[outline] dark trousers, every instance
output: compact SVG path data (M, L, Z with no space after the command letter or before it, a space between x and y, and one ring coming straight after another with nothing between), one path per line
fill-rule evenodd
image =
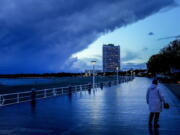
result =
M154 124L158 124L159 118L160 113L158 112L154 112L156 113L151 112L149 116L149 124L151 124L154 119Z

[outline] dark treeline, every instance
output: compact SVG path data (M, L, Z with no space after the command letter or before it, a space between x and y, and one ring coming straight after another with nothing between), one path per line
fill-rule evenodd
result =
M176 40L172 42L171 42L168 46L162 49L161 50L159 53L152 56L151 57L148 62L147 64L148 70L149 72L154 73L169 73L172 68L175 68L180 69L180 40Z
M30 77L68 77L79 76L83 74L81 73L46 73L42 74L6 74L0 75L0 78L15 78Z
M72 77L83 76L86 74L84 73L66 73L62 72L64 73L52 73L36 74L2 74L1 73L0 78L29 78L33 77L31 78L36 77ZM96 75L101 76L109 76L116 75L116 72L99 72L101 73L97 73ZM131 70L123 72L118 72L118 75L124 76L125 75L131 75L132 70L131 72Z
M159 74L174 76L176 76L178 80L179 76L179 72L173 72L180 70L180 40L175 40L168 44L168 46L161 49L159 53L152 56L150 58L147 64L148 72L152 74L152 75Z

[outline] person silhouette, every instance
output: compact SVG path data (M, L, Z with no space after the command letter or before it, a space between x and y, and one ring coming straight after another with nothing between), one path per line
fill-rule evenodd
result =
M154 79L152 82L152 84L148 89L146 95L146 100L149 107L150 114L149 115L149 126L152 126L152 122L154 121L154 127L157 128L159 127L158 121L159 121L160 112L162 111L162 107L163 103L165 103L164 97L157 86L158 84L158 80Z

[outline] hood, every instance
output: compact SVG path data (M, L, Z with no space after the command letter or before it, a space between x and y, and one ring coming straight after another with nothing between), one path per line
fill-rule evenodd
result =
M153 84L148 88L153 89L157 88L157 85Z

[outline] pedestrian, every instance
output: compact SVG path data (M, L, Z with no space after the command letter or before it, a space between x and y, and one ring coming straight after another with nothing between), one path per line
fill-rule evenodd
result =
M159 127L158 121L159 121L160 112L162 111L163 103L165 103L164 97L157 86L158 86L158 80L153 80L152 83L152 85L148 88L146 96L146 100L149 107L150 114L149 117L149 126L152 126L152 122L154 121L154 127L157 128Z

